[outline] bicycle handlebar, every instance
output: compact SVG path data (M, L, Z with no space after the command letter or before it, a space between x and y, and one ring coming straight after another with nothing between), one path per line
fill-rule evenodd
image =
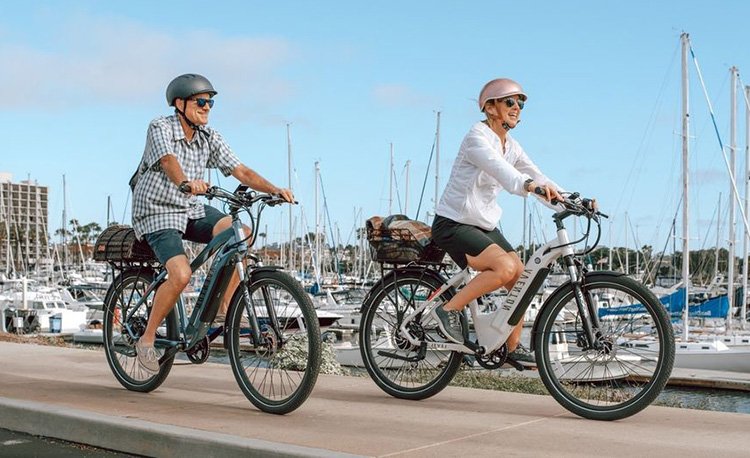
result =
M573 193L564 193L562 202L553 198L550 203L553 205L562 205L566 211L576 215L589 217L599 216L604 218L608 218L608 215L599 212L594 199L585 198L581 198L579 193L575 192ZM539 186L536 186L533 191L536 194L543 197L547 196L545 189Z
M196 194L203 196L209 199L216 198L225 202L232 206L239 207L248 208L258 201L262 201L267 206L275 206L284 203L288 203L284 198L277 194L263 193L258 193L254 191L248 191L248 187L244 185L240 185L233 193L217 186L211 186L203 193ZM191 193L191 188L188 183L184 183L179 186L179 190L186 194ZM298 204L298 201L288 202L294 204Z

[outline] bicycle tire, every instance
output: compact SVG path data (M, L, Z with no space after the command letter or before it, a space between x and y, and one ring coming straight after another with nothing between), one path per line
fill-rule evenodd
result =
M233 296L227 328L229 357L232 369L238 384L245 395L257 408L265 412L277 414L286 414L300 407L309 396L316 382L321 362L321 342L319 324L312 302L299 283L285 272L263 270L252 273L249 283L240 286ZM257 347L253 344L252 333L242 322L243 317L249 319L243 288L246 288L261 330L263 345ZM274 331L269 318L271 308L277 317L278 329Z
M639 412L652 403L661 392L669 378L674 362L675 346L672 326L665 308L651 292L638 282L628 277L599 273L587 274L582 285L584 295L594 300L599 310L603 344L599 350L590 349L586 342L574 296L574 289L570 283L558 288L543 306L539 316L538 330L534 336L536 357L540 378L552 396L564 407L575 414L588 419L611 421L628 417Z
M363 305L359 334L359 341L361 356L366 370L377 386L390 395L399 399L418 400L425 399L435 395L444 389L451 381L459 370L463 355L459 352L444 350L428 350L422 359L414 362L388 356L394 354L407 358L420 358L419 349L411 345L408 340L400 335L401 319L419 306L419 302L431 297L434 292L443 286L442 282L419 271L406 271L393 275L392 280L380 285ZM411 331L424 340L445 341L438 333L436 323L428 316L416 318L410 325ZM444 301L448 301L454 294L453 289L449 289L439 297Z
M159 387L170 373L174 360L173 356L160 363L160 371L151 375L138 364L135 349L135 341L122 331L124 317L128 316L130 308L136 304L153 280L153 274L149 272L125 271L114 280L105 298L104 307L104 321L103 336L106 359L115 379L126 389L139 392L150 392ZM153 290L147 299L131 317L130 322L131 327L138 332L145 330L156 290ZM177 315L174 308L167 316L157 331L157 338L165 338L171 340L178 340L179 334ZM161 354L162 350L157 349Z

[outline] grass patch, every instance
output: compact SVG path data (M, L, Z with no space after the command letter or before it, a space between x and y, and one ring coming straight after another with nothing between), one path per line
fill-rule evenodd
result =
M495 371L473 370L462 370L456 376L451 383L452 386L519 393L542 395L549 395L546 389L540 379L513 374Z

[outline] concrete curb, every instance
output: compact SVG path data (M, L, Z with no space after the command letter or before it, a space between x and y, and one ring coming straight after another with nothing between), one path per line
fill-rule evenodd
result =
M254 456L293 457L350 457L357 456L328 450L239 437L230 435L150 422L136 419L112 416L31 401L20 401L0 396L0 427L9 430L85 444L107 449L146 456L173 457L196 456L219 457Z

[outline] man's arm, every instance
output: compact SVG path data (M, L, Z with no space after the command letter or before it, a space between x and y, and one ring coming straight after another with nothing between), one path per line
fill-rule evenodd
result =
M183 182L187 182L190 188L190 193L194 195L204 193L208 188L209 184L200 179L196 180L188 181L186 176L176 156L172 154L167 154L160 159L160 165L167 176L176 186L180 186Z
M277 187L253 170L242 164L241 164L232 169L232 175L242 183L258 191L274 194L277 194L283 197L286 201L291 202L295 201L291 190Z

